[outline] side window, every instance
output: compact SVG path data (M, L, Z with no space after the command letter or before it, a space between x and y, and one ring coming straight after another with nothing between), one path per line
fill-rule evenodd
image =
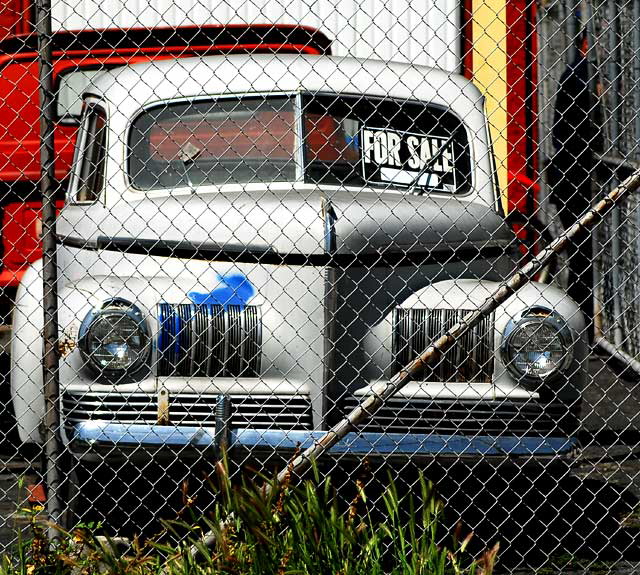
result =
M94 202L99 199L104 187L104 171L106 155L106 115L104 110L98 106L90 104L86 108L81 130L78 139L72 179L70 188L71 192L70 198L72 202Z

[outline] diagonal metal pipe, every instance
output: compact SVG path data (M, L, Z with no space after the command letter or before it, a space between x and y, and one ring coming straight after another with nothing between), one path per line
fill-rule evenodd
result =
M286 468L279 472L276 484L280 484L306 471L314 460L318 459L356 427L371 419L384 403L410 382L427 366L437 363L447 351L485 317L510 298L521 288L531 281L534 277L554 256L563 251L573 239L591 232L613 207L629 194L640 188L640 169L637 170L611 191L590 210L585 213L576 223L553 241L527 264L499 286L484 302L478 309L468 313L444 335L431 344L417 357L396 374L390 381L380 383L373 387L371 395L357 407L329 430L323 437L293 459ZM202 542L209 547L215 543L216 537L214 532L209 532L203 535ZM266 494L272 489L273 484L269 484L264 487ZM198 551L195 546L190 549L193 556L197 555Z
M626 196L640 187L640 169L638 169L587 212L571 227L558 237L546 248L496 289L478 309L468 313L444 335L431 344L417 357L394 376L390 381L380 383L373 387L371 395L343 419L333 427L319 440L292 460L288 467L278 474L278 481L284 481L289 474L298 475L306 470L313 460L317 459L355 428L374 416L376 412L387 400L399 391L427 366L437 363L447 351L485 317L506 301L533 278L555 255L563 251L572 240L578 236L591 232L604 216Z

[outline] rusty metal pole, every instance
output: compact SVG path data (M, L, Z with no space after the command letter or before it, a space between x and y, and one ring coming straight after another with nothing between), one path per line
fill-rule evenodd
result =
M291 461L277 476L277 483L281 483L306 471L314 460L318 459L357 426L374 417L377 410L427 366L437 363L448 350L486 316L514 295L518 290L531 281L538 272L557 254L563 251L572 240L591 232L602 220L608 212L630 193L640 188L640 168L609 193L571 227L558 237L532 260L499 286L478 309L468 313L443 336L434 342L389 381L380 383L373 387L371 395L311 446ZM208 546L215 544L216 536L211 530L203 535L202 542ZM190 551L195 556L198 552L197 546L193 546ZM272 484L267 484L264 488L266 493L272 488Z
M388 382L380 383L373 387L372 394L320 439L293 460L288 467L279 473L277 481L284 481L289 474L299 474L305 471L313 460L317 459L355 428L374 416L377 410L427 366L437 363L448 350L482 319L506 301L521 288L532 280L554 255L566 248L568 243L578 236L590 233L603 217L627 195L640 187L640 169L638 169L621 184L612 191L568 230L558 237L532 260L508 279L477 309L467 314L443 336L434 342L419 356L405 367Z
M54 167L54 113L51 12L51 0L37 0L35 8L36 31L38 39L39 87L40 117L40 160L41 164L40 187L42 198L43 295L44 323L43 335L44 343L44 354L43 363L45 410L44 426L45 430L44 447L44 457L46 469L47 499L47 510L50 521L55 525L59 525L62 512L60 496L60 490L63 477L61 471L63 449L59 434L59 373L57 303L57 273L55 229L56 209L55 205L56 187ZM59 535L58 530L52 526L49 530L49 537L53 538Z
M611 151L616 155L620 155L620 147L622 128L621 108L622 78L621 60L622 50L621 46L622 38L619 6L616 0L607 0L607 14L609 19L607 39L608 37L607 71L609 86L606 92L610 107L610 115L608 119L610 125ZM624 331L623 296L624 285L620 263L622 254L622 244L620 233L623 216L621 206L616 206L612 212L610 245L612 261L611 265L612 299L614 316L613 321L613 331L614 343L619 348L623 347L626 337ZM612 184L617 185L617 179L614 172Z

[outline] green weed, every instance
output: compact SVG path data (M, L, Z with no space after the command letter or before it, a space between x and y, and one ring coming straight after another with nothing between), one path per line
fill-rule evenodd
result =
M63 534L59 540L49 542L43 527L34 520L32 538L19 546L16 556L0 558L0 575L382 575L491 575L496 560L497 546L475 559L468 556L467 549L471 536L461 539L457 533L443 541L441 530L442 504L437 498L430 483L420 476L418 494L400 495L392 482L383 494L384 516L375 520L370 512L365 486L359 481L356 485L356 496L346 510L341 507L330 480L307 480L295 487L287 481L280 485L271 480L267 489L262 482L244 480L237 485L232 483L224 466L219 466L215 489L216 504L206 517L192 517L198 521L196 526L184 519L166 523L164 536L141 542L136 538L124 548L117 541L95 535L96 531L86 526ZM203 534L208 531L215 535L213 544L204 541Z

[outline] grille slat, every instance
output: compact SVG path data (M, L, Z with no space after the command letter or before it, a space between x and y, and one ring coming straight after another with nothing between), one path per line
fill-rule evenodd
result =
M159 334L157 339L159 359L157 363L158 376L207 377L254 377L259 374L261 361L262 329L260 306L249 306L210 304L175 304L161 303L158 307Z
M494 318L492 313L473 328L434 366L425 368L415 379L424 381L458 383L491 383L493 374L494 334L493 328ZM443 335L469 312L465 310L416 308L407 309L395 308L393 318L394 333L393 342L393 356L395 360L395 367L394 371L398 371L423 352L428 345Z
M86 393L65 391L62 398L62 410L67 425L85 421L110 421L127 424L142 423L152 424L157 422L157 402L154 396L141 393L122 395L113 393L91 392ZM258 429L273 429L290 430L295 429L310 430L313 428L311 406L308 396L273 396L263 395L257 396L231 395L232 414L231 421L232 427L252 427ZM178 394L170 395L169 410L171 423L209 427L215 427L215 408L219 396L215 394Z
M408 433L444 433L470 435L492 435L499 434L520 435L547 435L554 432L560 415L566 414L566 407L555 404L544 405L536 401L521 403L495 400L487 401L455 401L420 399L391 398L377 411L372 420L364 425L360 430L365 431ZM362 398L350 396L345 403L345 409L348 413L359 404Z

